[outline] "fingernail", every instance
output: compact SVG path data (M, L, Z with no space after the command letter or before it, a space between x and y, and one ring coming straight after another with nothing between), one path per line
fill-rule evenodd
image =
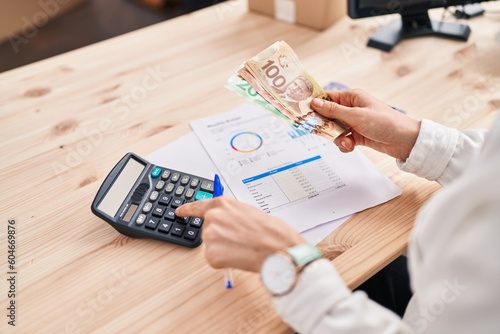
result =
M323 99L316 98L315 97L312 101L313 106L320 108L323 107L324 103L325 103Z
M347 147L347 144L345 140L341 140L340 142L341 146L345 149L349 149Z

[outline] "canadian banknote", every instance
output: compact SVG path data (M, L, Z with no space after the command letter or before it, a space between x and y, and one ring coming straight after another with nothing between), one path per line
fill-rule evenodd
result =
M348 131L349 127L344 123L338 120L330 120L314 112L310 105L313 98L319 98L330 100L328 95L314 79L304 69L292 48L285 41L279 41L269 47L244 63L237 73L231 77L226 85L229 89L241 95L242 88L247 84L252 87L254 92L269 103L265 108L282 119L286 118L289 124L309 133L315 133L331 140ZM262 101L252 97L250 102L264 106ZM248 100L250 98L243 96Z

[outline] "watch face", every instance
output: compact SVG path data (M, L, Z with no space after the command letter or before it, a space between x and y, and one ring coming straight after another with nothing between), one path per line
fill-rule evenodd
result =
M296 276L295 266L284 256L280 254L273 254L266 259L263 264L261 270L261 276L264 285L269 292L274 295L281 295L290 291L295 283L295 274Z

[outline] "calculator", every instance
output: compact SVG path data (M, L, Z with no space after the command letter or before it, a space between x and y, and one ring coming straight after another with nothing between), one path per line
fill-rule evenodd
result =
M181 217L175 215L175 209L185 203L197 200L213 198L214 184L213 180L206 179L195 175L152 164L133 153L127 153L116 165L107 176L96 195L91 207L93 213L108 223L119 232L130 237L141 238L151 238L188 247L198 247L201 243L201 229L203 222L203 217Z

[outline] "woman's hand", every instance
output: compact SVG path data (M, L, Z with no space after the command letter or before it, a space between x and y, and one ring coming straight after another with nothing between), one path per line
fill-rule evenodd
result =
M195 216L204 218L202 235L206 248L206 257L209 264L215 268L229 267L258 272L264 260L273 253L306 242L300 234L285 222L264 212L257 208L226 197L218 197L214 199L197 201L185 204L175 210L177 216Z
M404 161L408 158L417 139L420 128L420 122L410 118L363 91L357 90L333 91L328 93L334 102L317 99L312 100L311 107L320 114L329 118L342 120L352 128L352 133L348 135L341 135L334 141L342 152L351 152L356 145L363 145Z

